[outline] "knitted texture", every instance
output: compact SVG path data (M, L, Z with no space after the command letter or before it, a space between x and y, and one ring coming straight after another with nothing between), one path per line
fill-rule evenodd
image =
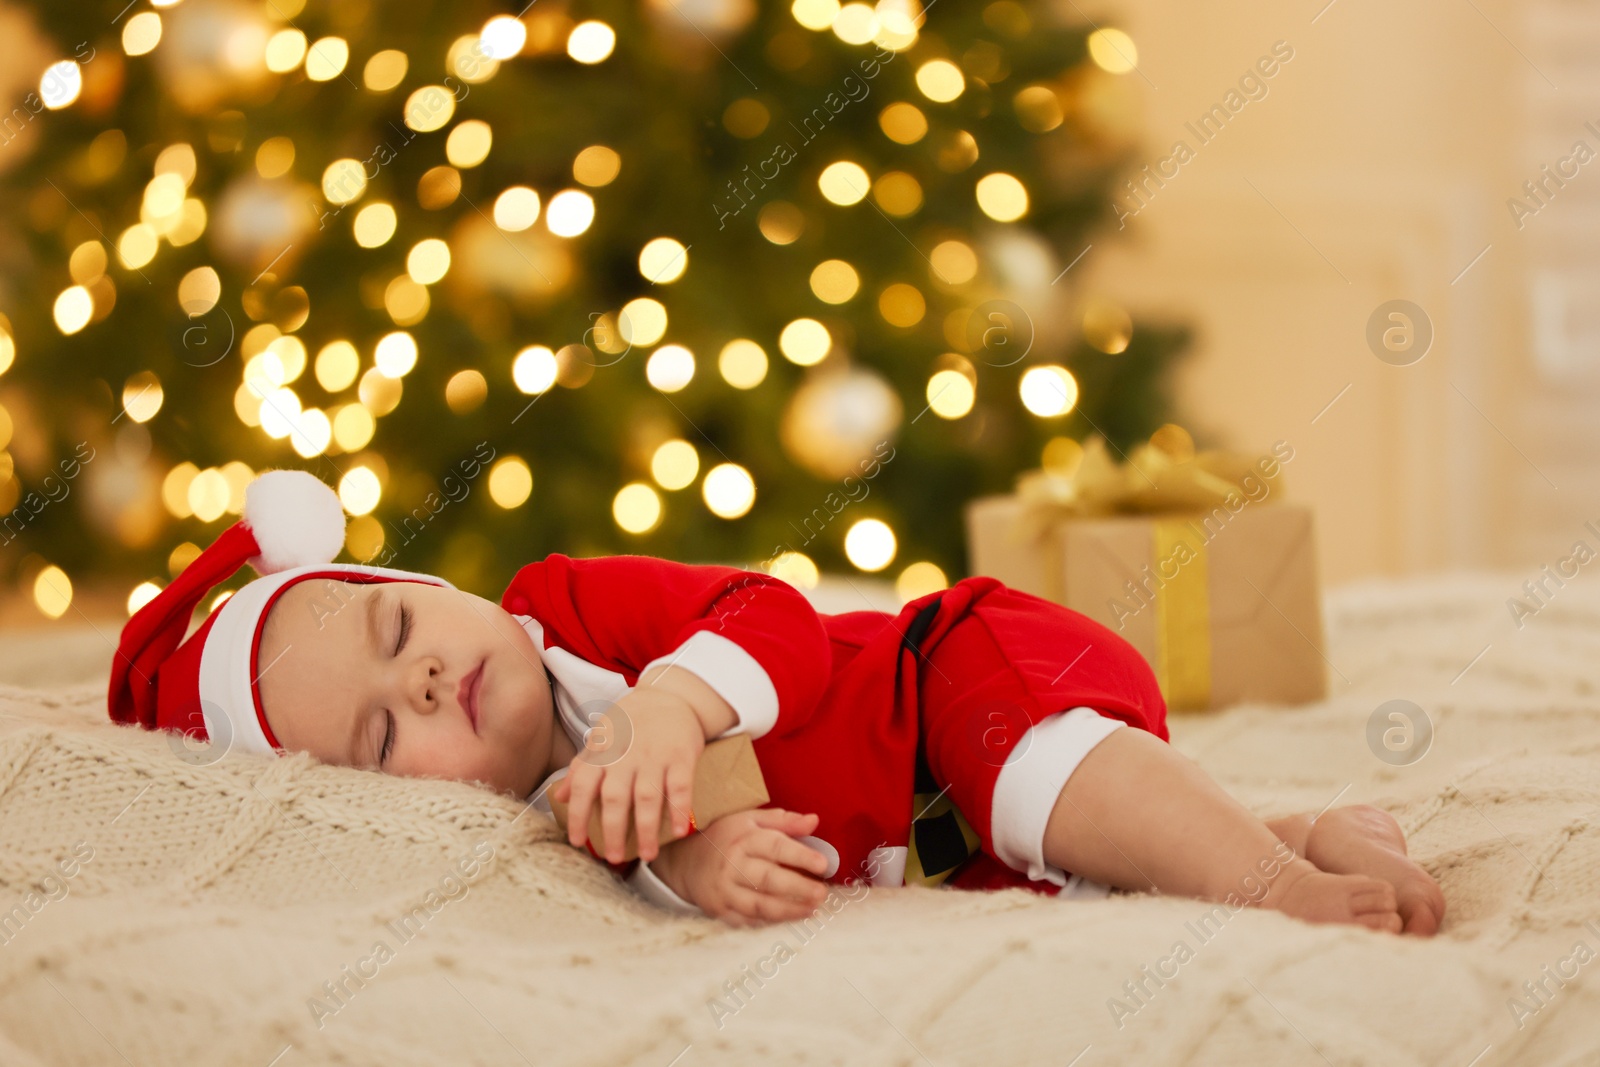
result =
M1524 575L1470 574L1343 587L1327 596L1331 699L1296 709L1250 706L1173 720L1174 743L1263 816L1363 801L1394 811L1411 838L1412 852L1443 884L1449 910L1444 932L1432 942L1301 923L1252 909L1230 914L1193 900L1132 895L1099 902L915 887L838 890L809 923L742 929L653 909L524 805L461 783L418 781L318 765L308 757L201 760L160 736L103 721L108 646L93 628L4 644L0 670L40 687L0 686L0 1063L12 1067L114 1063L291 1065L726 1064L1423 1064L1580 1063L1600 1037L1600 923L1600 588L1578 580L1517 631L1504 605ZM1427 709L1436 732L1431 751L1409 767L1379 761L1366 740L1373 710L1398 697Z

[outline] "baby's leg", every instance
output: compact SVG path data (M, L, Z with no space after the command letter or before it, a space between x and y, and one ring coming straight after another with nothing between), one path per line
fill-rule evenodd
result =
M1402 929L1395 889L1389 882L1359 874L1328 874L1300 856L1281 863L1284 851L1275 832L1213 782L1200 768L1158 738L1140 729L1115 729L1089 751L1065 781L1046 825L1042 851L1047 862L1091 880L1126 889L1143 889L1204 899L1257 904L1312 922L1356 923L1397 933Z

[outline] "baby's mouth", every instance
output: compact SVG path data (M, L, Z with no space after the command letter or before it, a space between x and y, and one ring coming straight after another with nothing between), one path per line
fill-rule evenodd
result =
M478 722L479 712L478 699L486 666L486 659L462 680L458 697L459 701L467 716L475 734L478 734Z

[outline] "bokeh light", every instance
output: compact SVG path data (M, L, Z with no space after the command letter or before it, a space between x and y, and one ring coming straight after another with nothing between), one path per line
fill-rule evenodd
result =
M648 359L646 366L646 376L651 385L662 392L676 392L687 386L694 376L695 360L691 351L681 345L669 344L655 350Z
M508 232L520 232L532 226L539 216L541 208L540 197L536 191L526 186L513 186L502 192L495 201L492 214L497 227Z
M572 170L574 179L582 184L594 187L600 187L608 184L615 179L620 170L621 157L615 150L603 145L593 145L584 149L575 157Z
M512 371L514 384L524 394L540 394L549 390L555 383L558 371L558 364L554 352L546 346L536 345L523 348L514 359Z
M873 198L886 214L896 217L906 217L916 213L923 205L923 193L920 183L911 175L905 172L893 171L880 176L873 186Z
M859 0L855 0L842 6L832 22L832 30L839 39L847 44L860 45L871 41L879 30L879 21L876 13L870 5Z
M446 402L452 412L458 415L468 414L480 407L487 399L487 381L482 373L475 369L465 369L453 374L446 384L445 393Z
M944 571L935 564L925 561L920 561L911 564L902 570L896 580L896 591L903 604L923 596L949 587L949 581Z
M353 220L353 232L358 245L365 248L381 247L394 235L397 225L397 216L395 210L389 203L373 202L360 209Z
M372 511L380 501L382 493L381 484L377 474L365 465L350 468L340 479L338 493L341 503L347 513L353 516L363 515Z
M414 368L418 355L418 347L411 335L404 331L394 331L381 338L375 348L374 355L374 363L377 370L386 377L398 379L403 377Z
M702 495L704 501L713 514L725 519L739 518L748 512L753 505L755 497L755 483L748 470L736 463L726 462L713 467L702 480Z
M1074 407L1078 398L1078 385L1075 379L1065 367L1051 364L1031 368L1024 373L1019 383L1019 391L1023 404L1030 412L1041 417L1053 417L1068 414Z
M767 569L769 573L802 590L816 588L820 580L820 573L815 563L803 553L790 550L781 553L772 559Z
M931 277L936 281L945 285L956 286L966 284L976 276L978 268L978 259L971 246L961 241L952 239L940 243L933 248L929 256Z
M666 308L660 302L648 297L641 297L628 302L621 310L618 327L622 340L631 345L650 345L659 341L667 329L668 319Z
M809 280L812 291L818 299L830 304L843 304L855 297L860 285L860 276L847 261L836 259L822 261L813 269Z
M928 132L928 122L922 111L914 105L904 102L897 102L885 107L879 115L879 125L885 136L896 143L908 145L920 141Z
M874 572L882 570L892 562L897 550L896 538L891 528L881 520L869 518L855 521L846 533L844 546L846 556L852 565L863 571Z
M533 484L532 472L527 463L518 456L507 456L498 460L490 470L488 485L491 498L499 507L509 510L520 506L530 498Z
M784 356L792 362L802 366L810 366L819 362L826 356L832 345L831 335L825 326L814 318L800 318L786 325L780 335L779 346Z
M160 15L154 12L142 12L131 17L123 28L122 43L125 53L131 57L147 54L155 49L161 40L163 27ZM270 69L271 50L269 44L268 57ZM304 40L302 34L301 47L303 54Z
M848 206L857 203L867 195L871 187L871 181L865 169L852 161L840 161L831 164L823 170L818 180L819 189L829 202L842 206Z
M975 190L977 202L981 210L991 218L1001 222L1012 222L1024 216L1028 210L1029 200L1026 189L1016 177L1001 171L984 176L977 182Z
M574 237L586 232L594 218L594 201L588 194L578 190L567 189L557 193L551 199L545 213L546 226L552 234L563 237Z
M888 286L880 293L878 302L879 312L886 322L898 327L907 328L914 326L925 317L926 303L921 291L914 286L906 283L895 283Z
M915 73L915 81L920 91L930 100L940 103L950 102L958 98L965 89L965 80L959 67L947 60L935 59L922 64Z
M614 519L619 527L628 533L643 534L655 528L661 519L663 507L660 496L652 487L643 482L631 482L618 491L613 500L612 510Z
M53 314L56 325L63 335L75 334L88 324L93 310L93 301L88 289L79 284L68 288L59 294L54 304Z
M331 204L342 205L359 199L365 191L367 183L365 168L356 159L344 158L332 162L324 171L321 185L324 196Z
M160 592L162 587L153 581L144 581L131 590L126 603L127 612L130 617L137 613L140 609L153 600Z
M1138 61L1137 49L1131 37L1123 31L1112 27L1102 27L1091 33L1087 40L1087 47L1092 61L1108 72L1118 74L1134 70Z
M153 229L144 223L138 223L123 231L118 240L117 247L119 260L126 268L136 270L150 263L159 248L159 238Z
M454 113L456 102L453 92L445 86L436 84L422 87L410 94L403 109L403 119L406 126L419 132L430 132L441 128L449 122Z
M587 20L575 26L568 37L567 46L568 55L577 62L590 65L601 63L611 55L615 46L616 36L612 28L605 23L597 20Z
M484 25L479 35L482 53L493 60L506 60L514 57L522 51L527 37L527 27L516 17L508 15L492 17Z
M791 14L799 24L807 29L819 32L829 30L840 13L841 6L837 0L794 0L791 6Z
M805 215L798 207L785 201L773 201L762 208L758 220L758 226L764 238L774 245L784 246L792 243L803 234L805 227Z
M641 251L638 263L640 272L646 279L659 284L671 283L683 275L688 265L688 256L684 245L672 238L662 237L649 241Z
M750 389L760 384L767 374L769 364L767 355L760 345L750 339L736 339L727 343L720 352L718 360L719 372L730 385L742 390Z
M493 143L492 128L485 122L474 119L462 122L452 129L446 141L446 157L453 166L465 169L477 166L487 158Z
M349 44L344 39L336 36L328 36L315 41L308 47L304 61L306 75L311 81L318 82L330 81L341 74L344 70L349 58Z
M212 522L226 514L231 492L227 479L219 469L207 468L198 472L188 487L188 505L193 516L203 522Z
M308 43L305 34L298 29L288 28L275 33L268 41L264 58L267 69L274 73L287 73L297 68L306 56Z
M651 475L661 487L670 490L680 490L692 484L699 472L699 459L697 451L691 443L682 439L674 439L665 442L656 448L651 460Z
M336 411L332 420L334 441L343 451L353 452L363 448L371 441L376 429L376 421L371 411L363 404L358 402L340 406Z
M386 92L393 89L403 81L409 66L408 58L404 52L390 49L378 52L367 61L363 71L363 82L368 89L377 92Z
M52 564L45 567L36 576L33 586L33 595L35 604L42 613L53 619L60 618L71 606L73 595L72 583L64 571L59 567Z
M451 256L448 244L444 241L436 238L429 238L414 245L407 257L407 272L412 279L421 285L431 285L442 279L450 268Z
M142 371L129 377L123 387L122 399L123 409L135 423L146 423L157 414L162 406L164 395L160 380L154 372Z
M965 375L953 370L940 370L933 374L928 381L926 393L929 406L936 415L948 419L960 418L971 412L975 399L975 390L973 384Z

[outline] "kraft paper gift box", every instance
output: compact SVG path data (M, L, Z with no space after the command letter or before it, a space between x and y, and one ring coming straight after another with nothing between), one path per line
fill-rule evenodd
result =
M1153 667L1171 710L1222 708L1243 701L1294 704L1323 699L1327 682L1312 512L1306 507L1282 501L1281 467L1275 461L1217 453L1201 454L1213 471L1232 475L1197 490L1186 466L1136 449L1134 460L1118 469L1090 444L1081 464L1092 472L1074 488L1045 489L1042 470L1019 477L1019 493L973 499L966 510L972 570L1083 613L1129 641ZM1161 469L1147 479L1135 466ZM1134 514L1106 513L1121 508L1138 509Z
M724 815L765 805L770 800L749 734L736 734L707 743L697 763L692 794L692 833ZM604 832L601 807L597 798L591 809L588 838L598 852L603 850ZM622 861L631 860L638 855L637 826L630 810ZM678 837L673 831L671 806L663 802L662 819L658 841L663 844ZM567 829L569 805L549 796L552 813L563 832Z

